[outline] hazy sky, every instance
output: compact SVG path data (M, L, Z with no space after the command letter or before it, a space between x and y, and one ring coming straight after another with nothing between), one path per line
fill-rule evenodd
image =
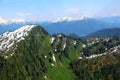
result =
M90 17L102 17L107 16L120 15L120 0L0 0L0 16L8 18L26 18L36 20L49 20L57 18L66 17L83 17L81 16Z

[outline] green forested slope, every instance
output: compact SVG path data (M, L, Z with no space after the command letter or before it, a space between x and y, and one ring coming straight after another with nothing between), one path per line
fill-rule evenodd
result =
M12 56L10 56L6 59L4 59L1 55L0 68L1 66L0 73L0 80L37 80L45 79L58 80L68 80L66 79L72 80L74 79L74 75L71 69L69 69L69 65L70 61L74 60L78 55L80 52L81 51L77 48L81 48L81 43L82 42L78 41L78 46L77 44L75 49L73 42L74 44L74 39L68 38L66 41L66 46L64 50L63 51L63 46L65 42L65 36L66 38L68 37L63 35L60 37L58 37L58 35L53 36L56 38L53 44L50 43L51 38L49 34L39 26L37 27L36 27L29 32L29 34L25 39L14 45L15 50L11 50L6 53L7 54L9 55L13 53L15 54ZM55 53L55 47L57 47L57 51ZM56 61L54 61L53 56L54 55ZM60 40L61 41L57 42L59 38Z
M37 26L30 31L28 36L26 36L24 40L22 40L18 43L13 46L13 49L11 49L8 51L3 51L2 53L6 55L11 55L7 57L9 58L4 58L1 54L0 57L0 80L119 80L120 78L119 73L120 75L120 55L119 50L116 54L116 52L113 54L109 54L93 58L89 59L84 58L80 59L79 58L83 50L82 47L82 41L78 39L74 39L63 34L58 34L51 36L41 27L39 26ZM101 42L97 44L98 46L94 45L91 47L95 47L97 48L101 43ZM51 42L51 38L53 38L54 36L54 40L52 44ZM94 51L95 50L91 48L91 50L93 50ZM112 42L115 42L114 39ZM108 43L109 45L110 43L110 42ZM106 46L107 44L107 43L105 44ZM89 46L88 48L90 50ZM88 50L87 49L83 49L86 50Z
M93 58L88 59L84 58L79 60L76 60L71 63L70 64L71 68L75 74L76 76L76 80L119 80L120 78L120 74L119 76L120 72L120 50L117 51L112 53L111 52L113 51L109 51L107 55L104 55Z

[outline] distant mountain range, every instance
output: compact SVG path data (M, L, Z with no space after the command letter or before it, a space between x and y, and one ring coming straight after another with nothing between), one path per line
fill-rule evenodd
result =
M10 19L4 18L0 16L0 24L4 24L5 25L13 23L23 23L28 22L30 21L22 18L12 19Z
M108 28L120 28L119 24L120 22L120 17L114 17L98 18L84 18L86 17L77 19L71 18L62 18L61 20L59 19L55 21L55 20L50 22L46 22L41 24L50 34L62 33L67 35L70 34L76 34L80 36L84 36L96 31Z
M54 22L50 22L41 24L50 34L61 33L68 35L68 34L72 34L73 33L78 35L83 36L90 33L98 30L103 29L107 27L112 27L112 25L107 24L103 22L95 20L96 19L89 18L85 18L80 20L75 20L71 21L73 20L69 21L68 19L62 21L56 22L52 23Z
M51 21L43 22L39 21L35 21L34 24L38 24L42 26L49 34L55 34L62 33L67 35L71 34L75 34L79 36L84 36L96 31L108 28L120 28L119 24L120 22L120 17L118 16L111 16L113 17L97 18L88 18L84 17L80 18L71 18L67 17L59 19L58 19ZM7 21L7 23L0 23L0 34L4 32L9 30L10 31L14 30L24 25L29 24L33 24L33 22L31 21L27 21L11 20L6 20L6 19L4 20L3 18L1 19L5 21L1 21L3 22Z

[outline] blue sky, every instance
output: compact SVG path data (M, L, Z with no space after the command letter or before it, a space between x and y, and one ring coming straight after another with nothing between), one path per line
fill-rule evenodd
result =
M93 17L97 17L114 16L119 16L120 14L120 0L0 0L0 16L8 18L25 18L35 20L49 20L64 17Z

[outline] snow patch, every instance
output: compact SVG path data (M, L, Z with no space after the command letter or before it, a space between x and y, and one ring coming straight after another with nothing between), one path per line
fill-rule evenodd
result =
M78 59L82 59L82 57L78 57Z
M63 46L63 51L66 47L66 41Z
M55 38L56 37L52 37L51 40L51 44L54 42Z
M76 46L77 42L75 40L73 44L75 45L73 46Z
M9 58L7 57L9 56L5 56L5 59Z
M64 52L64 48L65 49L67 44L66 43L67 38L65 37L64 41L63 50Z
M45 74L44 78L47 79L47 76Z
M57 52L57 49L56 46L54 51Z
M86 48L86 45L84 44L81 46L84 48Z
M61 33L60 35L59 33L58 37L62 37Z
M56 62L55 56L54 53L52 57L54 62Z
M12 56L16 53L11 53L13 54L9 54Z
M47 57L48 56L44 56L46 60Z
M85 58L88 58L86 59L94 58L99 56L106 55L108 53L103 53L101 54L95 54Z
M53 63L50 65L55 66Z

